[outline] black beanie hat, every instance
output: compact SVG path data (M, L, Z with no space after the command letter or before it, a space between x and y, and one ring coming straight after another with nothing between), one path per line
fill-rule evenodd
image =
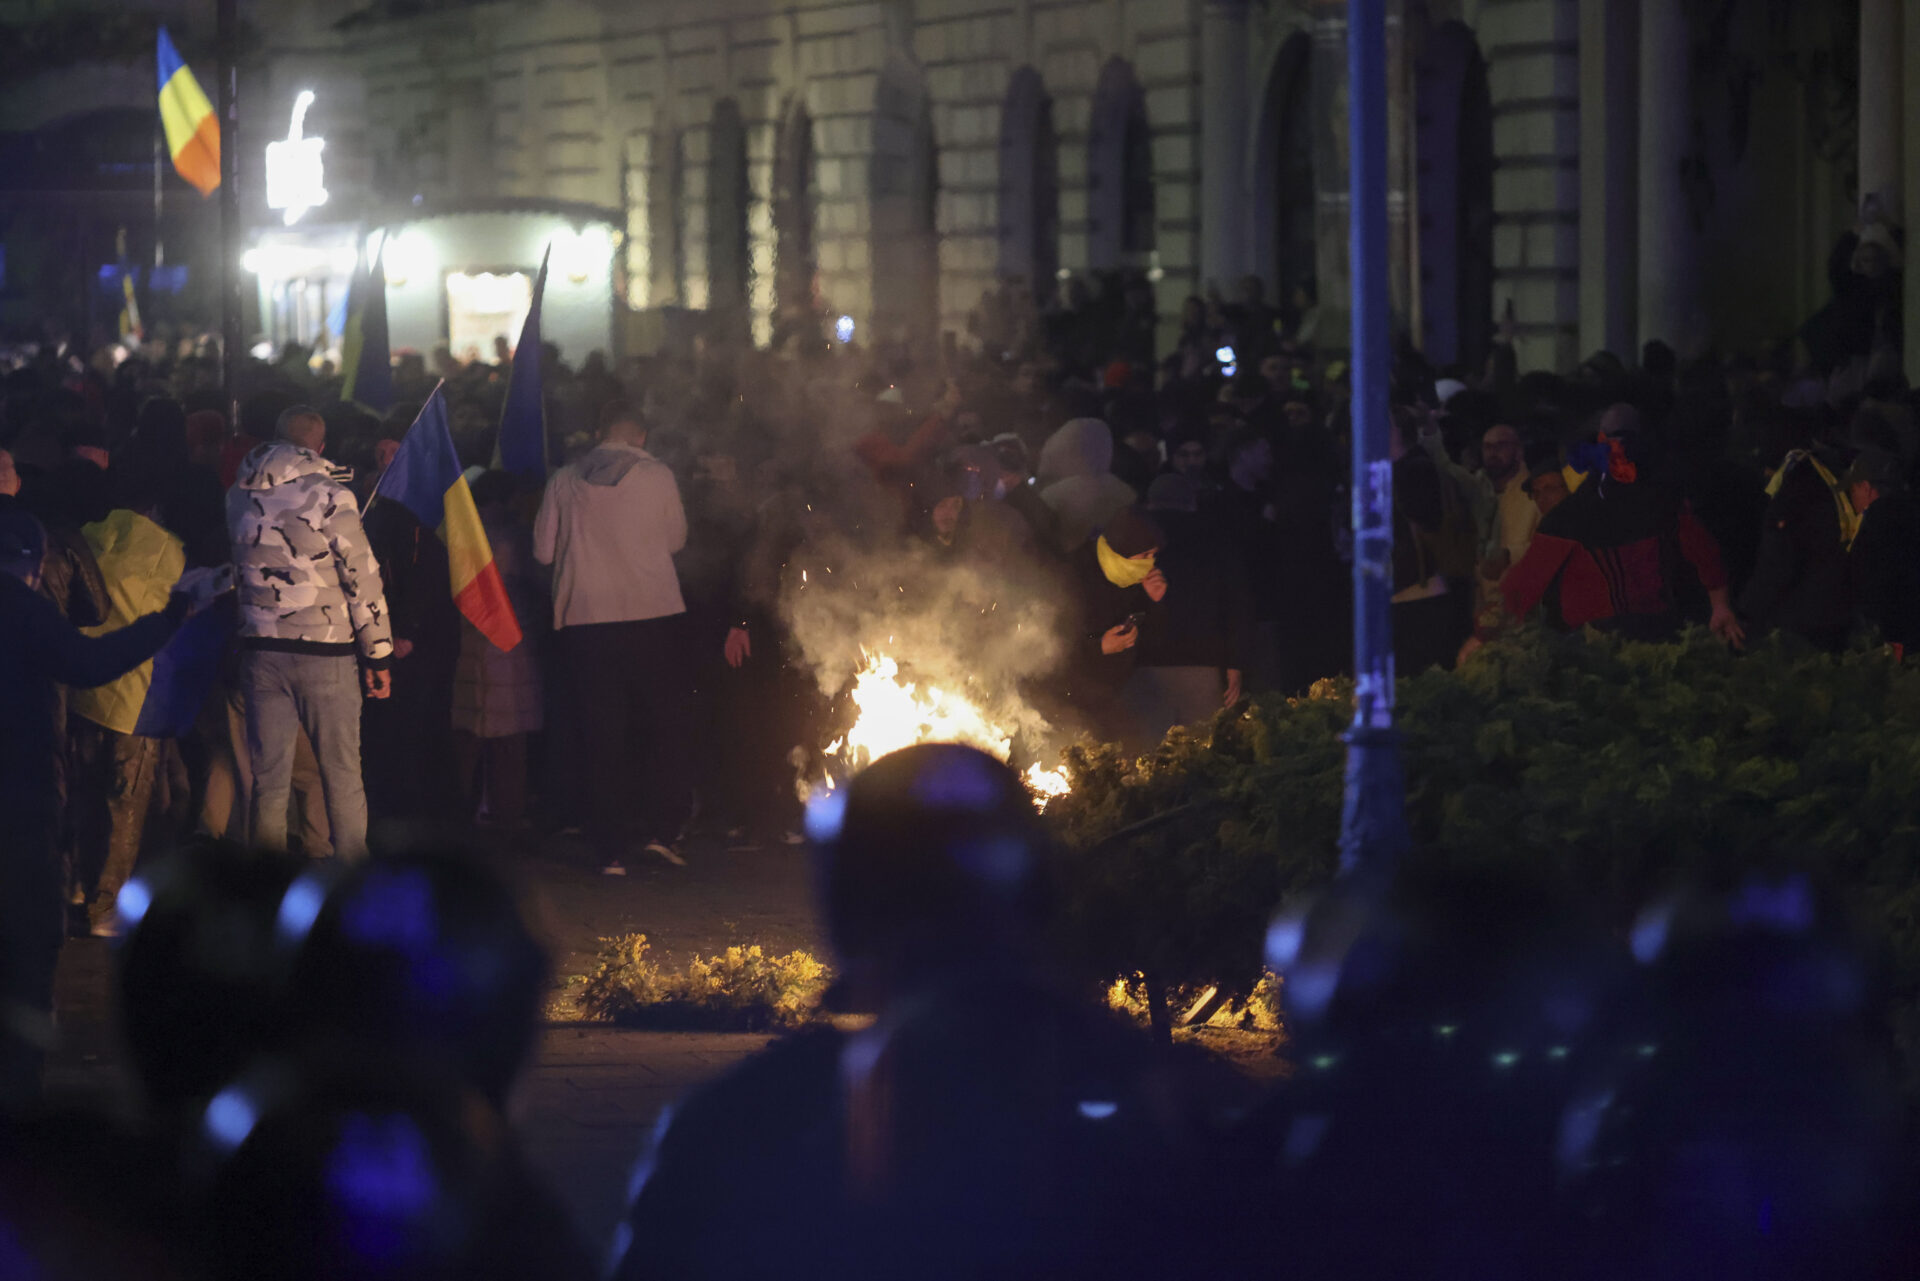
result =
M1111 549L1124 558L1160 548L1164 542L1164 534L1158 524L1137 507L1130 507L1121 511L1109 520L1102 533Z

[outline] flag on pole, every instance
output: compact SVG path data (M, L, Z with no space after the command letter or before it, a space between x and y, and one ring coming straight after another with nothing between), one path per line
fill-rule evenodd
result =
M379 251L358 265L349 287L348 310L342 342L342 368L345 374L340 399L355 403L380 416L394 405L383 258L385 245L384 237Z
M177 51L165 26L158 29L157 50L159 110L171 159L182 178L199 190L203 197L211 194L221 182L221 151L220 126L211 104Z
M131 269L123 268L121 280L124 303L120 318L120 334L123 339L131 337L136 343L144 339L144 327L141 320Z
M512 650L523 637L453 445L443 383L435 388L376 487L372 500L394 500L409 510L423 527L435 530L447 549L453 600L460 612L499 650Z
M551 252L549 243L533 286L531 304L514 350L496 443L494 466L517 476L529 477L544 482L547 470L546 440L541 362L541 310Z

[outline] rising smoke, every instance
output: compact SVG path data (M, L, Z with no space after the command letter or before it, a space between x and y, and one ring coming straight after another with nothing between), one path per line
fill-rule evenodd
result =
M1017 755L1047 752L1055 729L1030 703L1024 686L1052 671L1061 654L1059 610L1042 582L1029 571L970 563L942 563L925 546L911 545L895 550L865 549L845 537L807 546L785 573L778 605L800 659L827 698L837 698L873 653L889 654L900 663L901 679L952 691L966 697L1013 737Z

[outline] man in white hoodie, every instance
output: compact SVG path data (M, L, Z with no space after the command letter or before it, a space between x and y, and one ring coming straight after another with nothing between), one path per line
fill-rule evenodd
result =
M227 499L227 518L237 576L243 656L241 674L253 784L249 805L250 839L257 846L284 850L296 739L303 728L316 755L336 857L354 861L366 852L367 810L361 762L361 698L388 698L393 643L381 576L346 477L323 459L326 425L317 410L297 405L279 415L275 441L259 446L243 459Z
M673 557L686 544L687 522L672 470L646 451L648 427L639 408L616 402L602 410L600 445L550 478L534 526L534 557L553 568L553 620L563 667L572 687L583 752L589 764L591 834L606 874L621 875L629 796L640 794L640 828L648 850L679 866L678 835L689 811L691 754L685 743L691 688L685 609ZM635 750L644 741L644 760Z

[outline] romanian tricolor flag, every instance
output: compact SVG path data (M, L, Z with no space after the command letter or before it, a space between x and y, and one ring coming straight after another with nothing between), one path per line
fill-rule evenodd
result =
M346 322L342 342L342 365L344 376L340 399L357 404L377 415L385 415L394 402L383 261L385 238L377 252L370 256L361 255L349 285Z
M219 122L210 103L173 44L164 25L158 31L157 52L159 109L170 154L178 173L204 196L211 194L221 183L221 150Z
M494 466L517 476L529 478L543 484L547 477L547 452L541 363L542 357L541 312L552 245L548 246L535 280L530 307L513 354L496 443Z
M436 388L400 443L400 447L376 487L373 498L393 500L407 508L424 527L435 530L447 549L453 598L459 611L497 648L510 651L522 640L521 632L453 444L443 384Z

